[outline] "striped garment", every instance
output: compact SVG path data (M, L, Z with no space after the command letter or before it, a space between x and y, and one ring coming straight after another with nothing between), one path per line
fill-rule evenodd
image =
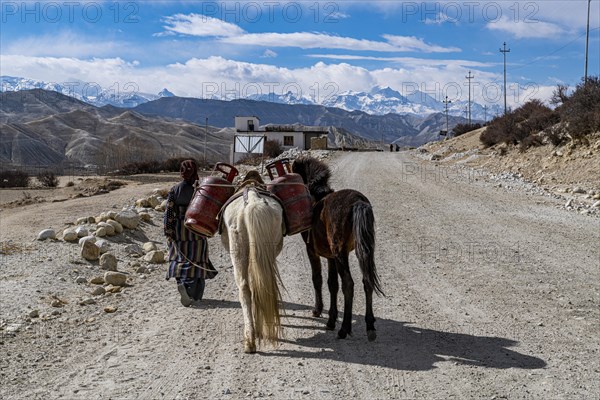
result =
M185 227L184 223L186 210L192 198L194 189L192 185L183 180L181 183L175 186L169 191L164 218L164 231L168 239L168 258L170 262L166 278L167 280L171 278L188 279L198 278L211 279L218 273L210 261L208 255L208 244L206 238L198 235ZM201 266L197 268L194 264Z

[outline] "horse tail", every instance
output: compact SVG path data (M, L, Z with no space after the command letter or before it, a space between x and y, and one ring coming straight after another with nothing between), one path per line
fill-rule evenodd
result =
M283 244L282 219L282 212L253 192L249 192L249 199L244 216L248 232L249 246L249 265L248 269L250 290L252 297L252 311L254 320L255 334L258 341L265 340L273 344L279 339L281 331L279 304L281 300L281 294L278 286L281 281L276 261L277 256L281 250Z
M366 279L366 284L370 285L378 294L385 295L381 289L380 283L374 259L375 241L375 222L372 207L368 202L359 202L354 205L353 210L354 233L355 239L355 252L363 275Z

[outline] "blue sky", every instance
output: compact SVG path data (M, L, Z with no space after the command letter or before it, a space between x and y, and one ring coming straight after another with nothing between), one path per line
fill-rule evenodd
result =
M135 91L155 93L166 87L177 95L199 97L226 97L273 92L280 94L290 91L296 94L320 99L349 90L368 91L375 86L388 86L405 93L419 89L441 100L447 95L454 99L467 100L466 76L469 70L475 76L473 94L476 101L489 104L501 102L503 58L499 50L505 40L511 51L508 55L509 104L519 104L533 97L547 99L557 83L576 85L583 76L587 1L460 1L422 2L378 1L366 2L330 1L316 2L253 1L235 2L161 1L144 2L128 1L49 1L43 2L1 1L0 74L60 83L71 82L96 83L120 92ZM592 0L589 71L591 75L600 75L600 1Z

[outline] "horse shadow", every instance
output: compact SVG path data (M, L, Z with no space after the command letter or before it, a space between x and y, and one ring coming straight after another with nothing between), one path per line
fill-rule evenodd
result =
M367 340L364 323L355 322L353 336L343 339L337 339L337 331L325 331L324 320L320 318L306 317L306 319L318 320L322 327L316 326L312 323L284 324L284 328L288 331L282 342L301 349L280 348L269 352L260 352L264 356L325 359L357 364L385 367L397 370L422 371L434 369L439 362L452 362L463 365L500 369L514 368L523 369L538 369L546 366L546 362L538 357L520 353L512 348L519 342L508 338L478 335L423 328L410 323L381 318L377 319L377 338L373 343ZM317 331L312 337L304 335L307 330ZM303 329L302 337L293 330ZM291 318L305 318L293 316ZM365 319L361 316L356 319Z

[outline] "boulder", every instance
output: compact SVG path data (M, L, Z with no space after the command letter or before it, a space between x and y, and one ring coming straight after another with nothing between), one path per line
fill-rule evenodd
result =
M147 253L144 257L144 260L150 263L163 263L164 261L164 255L163 251L155 250L156 251L151 251Z
M74 229L76 233L78 238L82 238L83 237L88 236L89 232L87 228L80 226Z
M117 259L113 254L109 253L105 253L100 257L99 266L100 264L100 269L110 271L117 271Z
M90 241L85 241L82 246L81 255L83 258L89 261L93 261L98 260L100 253L100 249L95 244Z
M159 196L155 195L153 195L147 198L148 207L149 206L150 208L154 208L159 205L160 205L161 201L160 199L159 201Z
M142 212L138 215L140 215L140 219L145 222L148 222L152 220L152 218L150 214L146 212Z
M45 229L38 233L37 240L56 239L56 232L52 229Z
M63 240L69 242L73 242L78 240L78 236L76 231L74 229L70 228L63 231Z
M115 286L124 286L126 283L127 277L128 276L120 272L116 272L110 271L105 273L104 278L105 283Z
M145 242L142 247L144 251L145 252L147 253L158 249L155 243L153 242Z
M82 225L88 223L88 217L81 217L77 219L76 222L77 225Z
M103 239L98 239L95 243L95 245L99 248L100 254L103 254L110 250L110 244L107 240Z
M85 236L81 238L80 238L78 243L79 243L80 246L83 246L84 243L88 241L92 243L95 243L97 239L96 238L95 236Z
M113 227L116 234L119 234L123 232L123 226L118 222L113 219L110 219L105 222Z
M105 227L99 226L95 232L94 235L97 237L103 237L107 235L107 230Z
M131 229L135 229L138 225L140 221L140 217L135 211L131 210L124 210L118 213L117 213L114 219L121 224L124 228Z
M144 208L149 207L149 205L148 200L144 198L139 198L141 199L136 200L135 205L138 208Z
M112 225L107 223L108 222L100 222L98 225L99 228L104 228L106 232L106 236L114 236L115 234L115 229Z
M167 202L167 200L163 200L159 206L155 207L155 210L160 212L164 212L166 208Z
M134 254L140 256L144 254L144 253L142 249L139 245L135 244L128 244L130 245L126 245L124 249L128 254L132 255Z

